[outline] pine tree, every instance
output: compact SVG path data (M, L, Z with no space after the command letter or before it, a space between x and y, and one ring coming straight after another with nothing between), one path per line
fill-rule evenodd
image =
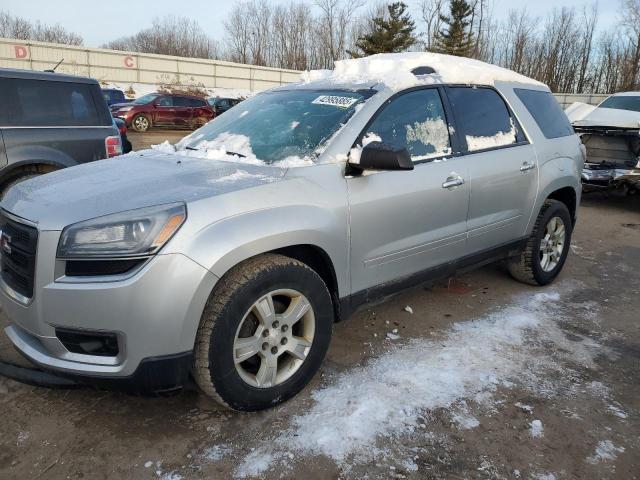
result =
M473 34L470 30L473 9L466 0L450 0L450 16L441 15L440 18L446 28L441 30L436 34L436 51L452 55L466 57L470 56L473 50Z
M381 53L390 53L401 52L406 50L418 41L414 35L415 24L408 13L406 13L407 5L402 2L397 2L387 5L388 15L388 19L381 17L372 18L372 28L370 32L360 36L356 42L356 46L359 51L347 51L353 58Z

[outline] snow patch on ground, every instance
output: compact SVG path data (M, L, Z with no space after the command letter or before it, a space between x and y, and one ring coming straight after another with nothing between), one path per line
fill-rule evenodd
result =
M530 422L530 433L532 437L536 438L540 438L544 436L544 430L542 422L537 419Z
M375 454L377 440L410 433L419 428L424 412L441 408L450 408L466 398L490 406L497 388L525 387L541 396L556 390L542 377L550 370L565 371L548 353L549 343L567 359L585 359L596 354L592 345L584 346L568 340L557 324L560 294L547 292L521 298L512 304L476 320L457 323L439 340L415 339L402 346L394 347L380 357L363 366L352 369L338 376L332 384L312 393L314 404L305 413L293 418L289 428L259 447L242 462L235 473L239 477L262 474L283 459L282 451L292 451L299 455L325 455L340 465L348 465L351 460L365 461Z
M383 83L393 90L398 90L418 85L442 83L454 83L492 85L501 81L543 86L540 82L506 69L490 64L476 60L428 52L406 52L391 54L379 54L361 58L341 60L335 62L334 70L318 70L306 71L301 74L301 82L306 83L317 81L327 81L338 84L352 83L356 84L371 83ZM410 72L413 68L427 66L435 70L434 74L417 76Z
M624 447L618 447L613 444L610 440L605 440L599 442L597 446L593 455L587 458L587 462L592 464L596 464L605 461L612 461L616 459L618 454L625 451Z

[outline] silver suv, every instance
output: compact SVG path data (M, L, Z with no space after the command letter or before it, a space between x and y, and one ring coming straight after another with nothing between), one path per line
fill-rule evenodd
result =
M234 410L259 410L281 403L301 390L317 372L329 345L333 323L345 318L358 307L409 286L430 281L497 260L505 260L514 278L533 285L547 285L558 275L566 260L580 196L580 174L584 160L579 140L547 86L475 61L469 75L457 75L460 60L417 54L407 63L402 56L393 71L402 71L402 83L368 76L351 79L343 73L272 90L248 99L176 144L57 172L19 184L10 190L1 205L1 302L12 323L5 331L17 349L41 369L85 383L118 385L135 390L167 391L182 387L190 374L205 393Z

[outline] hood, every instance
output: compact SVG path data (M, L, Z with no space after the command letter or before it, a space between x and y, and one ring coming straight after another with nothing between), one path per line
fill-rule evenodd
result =
M636 112L627 110L604 108L596 108L582 118L573 121L573 125L577 127L607 127L631 129L636 129L640 130L640 112Z
M118 109L123 107L134 106L134 103L132 102L126 102L122 103L119 103L111 104L110 107L112 110Z
M182 201L187 203L276 181L282 178L287 169L265 165L252 165L223 160L194 158L151 151L144 151L107 160L98 161L61 170L20 183L10 189L0 205L5 210L23 218L36 222L41 230L58 230L72 223L113 213L149 206Z

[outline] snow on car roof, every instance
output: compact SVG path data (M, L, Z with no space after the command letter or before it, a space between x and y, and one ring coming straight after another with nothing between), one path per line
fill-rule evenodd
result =
M334 70L316 70L306 71L301 74L301 83L306 84L317 82L339 84L350 84L381 83L395 91L417 85L443 83L455 84L495 85L496 82L512 82L544 87L544 84L535 80L507 69L477 60L466 58L428 52L407 52L405 53L379 54L361 58L336 61ZM434 69L436 73L424 75L414 75L412 69L425 66Z

